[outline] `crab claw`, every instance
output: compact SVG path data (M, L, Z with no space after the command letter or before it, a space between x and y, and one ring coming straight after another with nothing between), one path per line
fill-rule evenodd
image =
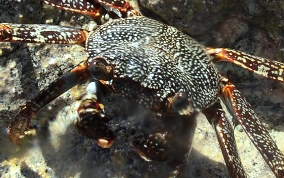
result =
M11 142L15 144L20 145L20 139L22 139L25 135L25 131L27 131L29 127L31 119L34 114L31 107L31 103L27 103L23 106L22 106L20 111L14 118L8 128L9 129L8 132Z
M12 39L12 35L13 31L10 27L9 25L0 25L0 39L1 43L3 41L11 40Z

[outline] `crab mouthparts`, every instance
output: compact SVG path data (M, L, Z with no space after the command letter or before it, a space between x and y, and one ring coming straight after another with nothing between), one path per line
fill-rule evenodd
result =
M96 139L97 144L103 148L107 148L111 147L114 142L114 140L107 140L102 138L97 140Z

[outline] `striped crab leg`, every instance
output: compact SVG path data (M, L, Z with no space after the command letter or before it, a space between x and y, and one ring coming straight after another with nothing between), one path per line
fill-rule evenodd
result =
M35 24L13 24L5 23L0 25L0 42L20 42L43 43L66 44L84 44L89 33L83 30L65 27L51 25ZM102 6L107 7L111 7L107 9L108 10L112 11L112 18L127 17L137 15L142 15L137 11L135 11L131 5L126 1L108 0L102 1L104 0L69 0L69 4L62 0L41 0L47 4L56 7L60 9L78 13L90 15L95 18L98 18L108 13L105 9L103 11L101 8Z
M65 44L84 44L88 35L86 31L79 29L70 28L51 25L26 24L15 24L3 23L5 24L0 24L0 42L17 42L38 43L42 43Z
M124 0L40 0L46 4L56 7L62 10L66 10L72 12L89 15L93 17L94 19L98 19L102 17L108 13L106 10L114 12L111 16L112 18L116 18L127 17L137 15L142 15L137 11L135 11L133 7L130 4L130 3Z
M247 177L246 173L245 172L238 153L235 139L234 135L234 131L231 124L230 124L229 120L221 106L220 103L217 103L205 110L203 112L209 122L213 127L216 133L217 138L228 170L230 177L239 177L243 178Z
M279 62L270 60L263 58L250 55L243 52L238 51L230 49L222 48L207 48L207 53L211 56L213 57L213 62L217 62L224 61L230 62L242 67L252 72L265 77L283 82L284 80L284 64Z
M9 131L10 139L13 143L20 144L20 139L25 136L25 131L29 130L29 125L32 118L46 105L52 101L63 93L79 83L90 78L87 61L80 64L53 82L45 89L38 94L38 96L31 101L26 103L21 107L19 112L14 118L9 126ZM25 25L17 24L0 24L0 42L14 42L43 43L66 44L84 44L88 35L86 31L78 29L48 25L37 25L29 24Z
M277 146L275 142L271 137L266 129L256 116L250 105L236 88L233 84L232 84L225 78L223 78L223 85L221 93L222 95L222 101L224 104L229 115L233 117L233 119L237 120L240 124L248 136L260 153L275 175L276 177L283 178L284 176L284 156Z
M19 112L13 119L9 127L9 135L12 142L16 144L20 144L20 139L25 136L25 132L29 129L29 125L32 118L45 106L62 94L79 83L86 80L90 78L90 74L88 68L89 65L85 62L80 64L68 72L57 79L53 82L46 88L39 93L32 101L26 103L21 107Z

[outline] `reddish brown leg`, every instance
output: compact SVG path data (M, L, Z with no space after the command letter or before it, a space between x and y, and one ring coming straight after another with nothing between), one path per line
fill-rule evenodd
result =
M86 38L88 34L87 32L83 30L64 27L49 25L44 25L22 24L0 24L0 42L16 42L39 43L43 43L66 44L84 44L86 40Z
M272 79L284 82L284 64L279 62L270 60L263 58L254 56L238 51L236 51L231 49L221 48L213 49L215 48L207 48L207 53L213 57L213 62L216 62L225 61L233 63L259 75Z
M88 66L86 63L82 63L76 67L53 82L46 88L39 93L31 102L27 102L24 106L22 106L19 112L12 121L9 127L9 133L11 141L16 144L20 144L20 139L24 137L25 133L29 128L30 120L45 106L62 94L79 83L86 80L90 78L90 74L88 70Z
M134 15L140 15L140 13L134 10L132 6L127 1L121 0L68 0L67 2L62 0L42 0L44 3L58 8L60 9L78 13L83 14L89 15L96 19L101 17L107 13L107 12L102 6L106 8L106 7L110 7L106 10L110 10L112 7L111 11L115 11L116 10L120 12L121 13L115 12L115 15L113 14L112 18L125 17L133 16Z
M134 9L130 4L130 3L124 0L92 0L106 6L116 9L117 9L121 12L124 13L128 13L127 16L127 17L135 15L141 15L140 12L134 10Z
M223 155L225 161L227 166L230 177L239 177L243 178L247 177L238 154L237 148L234 135L234 131L220 104L221 103L217 103L212 106L203 111L203 112L208 120L212 125L213 126L217 136Z
M85 0L67 0L67 2L62 0L40 0L46 4L53 6L62 10L66 10L72 12L89 15L95 18L99 17L100 15L101 5L97 3L92 0L89 1Z
M260 153L275 175L277 177L284 177L284 155L279 149L274 141L271 137L266 129L263 125L259 120L253 110L252 110L250 105L241 94L235 87L234 85L229 82L225 79L223 79L222 98L223 102L225 105L230 115L239 122L248 136Z

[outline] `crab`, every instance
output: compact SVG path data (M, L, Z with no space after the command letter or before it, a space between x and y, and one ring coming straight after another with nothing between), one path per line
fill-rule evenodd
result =
M77 44L84 45L88 55L86 60L60 77L43 90L32 100L21 107L9 126L10 141L19 145L29 129L31 121L41 109L69 89L82 82L92 79L77 111L79 116L76 123L77 130L83 135L93 140L101 147L109 149L115 141L116 135L107 124L110 120L105 112L107 107L105 99L109 93L114 93L134 104L147 108L151 113L147 121L155 123L157 127L152 128L135 137L132 144L139 156L148 161L162 161L169 160L175 169L170 176L178 176L181 166L178 162L186 160L186 153L190 152L196 120L196 115L200 112L204 114L216 133L229 173L231 177L247 177L237 151L232 125L240 124L271 169L276 177L284 177L284 156L259 120L249 104L228 78L218 72L214 64L221 61L231 62L250 71L265 77L283 82L283 72L284 64L230 49L220 48L206 48L175 28L143 16L126 1L106 0L74 0L70 2L55 0L43 0L44 3L61 9L92 16L100 25L91 31L50 25L9 24L0 24L0 42L48 43L57 44ZM180 147L181 153L176 153L172 146ZM178 134L179 140L175 139L174 133ZM105 23L110 17L113 19ZM177 119L180 123L175 125Z

